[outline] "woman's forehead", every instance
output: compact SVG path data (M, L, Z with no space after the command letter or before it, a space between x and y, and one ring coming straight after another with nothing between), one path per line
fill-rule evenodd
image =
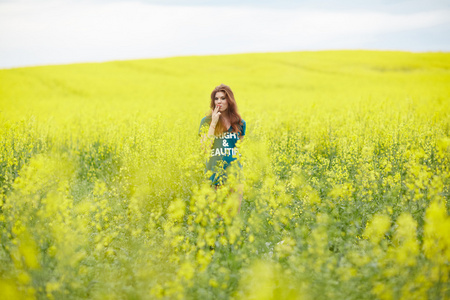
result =
M217 91L219 92L216 92L215 96L218 97L223 97L227 95L222 91Z

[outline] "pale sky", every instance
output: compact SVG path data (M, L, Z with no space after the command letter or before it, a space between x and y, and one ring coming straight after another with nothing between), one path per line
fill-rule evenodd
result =
M424 0L399 1L389 0L355 1L307 0L293 1L283 0L273 1L261 0L257 1L231 0L224 1L138 0L133 1L119 0L110 1L102 0L0 0L0 68L25 66L118 60L195 55L314 50L346 49L402 50L415 52L430 51L450 51L450 1Z

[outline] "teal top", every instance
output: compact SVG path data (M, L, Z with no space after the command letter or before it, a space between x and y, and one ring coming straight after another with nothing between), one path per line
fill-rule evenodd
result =
M243 119L240 128L240 132L236 133L232 133L232 127L228 128L228 131L218 136L215 136L214 142L212 146L209 160L206 164L206 168L205 172L209 170L213 171L213 174L210 179L212 180L214 184L218 184L219 178L215 178L217 170L216 167L222 167L224 171L229 165L233 161L237 159L236 155L238 155L236 147L235 148L236 144L241 137L245 136L246 128L246 123ZM209 128L211 121L211 117L206 115L201 121L199 129L199 135L200 135L204 126L208 126L206 127Z

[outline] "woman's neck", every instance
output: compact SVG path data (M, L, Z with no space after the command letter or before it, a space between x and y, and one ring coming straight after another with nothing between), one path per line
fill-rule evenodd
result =
M221 120L224 125L229 124L230 124L230 119L227 112L223 112L225 113L221 115Z

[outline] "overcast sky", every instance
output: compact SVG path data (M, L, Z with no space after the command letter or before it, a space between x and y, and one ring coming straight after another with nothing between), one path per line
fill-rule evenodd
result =
M192 55L338 49L367 49L421 51L450 51L450 1L425 0L415 1L373 0L369 1L331 0L270 1L264 0L247 1L243 0L204 1L198 0L183 1L179 0L137 0L133 1L119 0L110 1L102 0L0 0L0 68L37 65L56 64Z

